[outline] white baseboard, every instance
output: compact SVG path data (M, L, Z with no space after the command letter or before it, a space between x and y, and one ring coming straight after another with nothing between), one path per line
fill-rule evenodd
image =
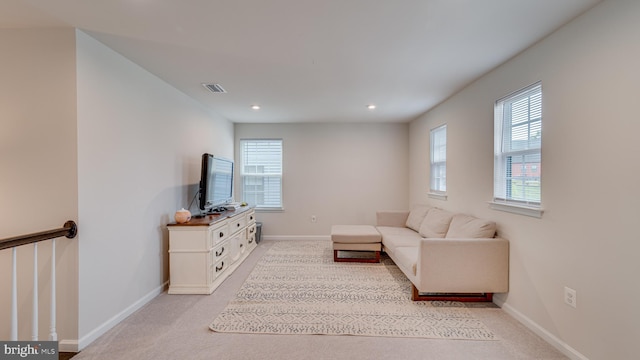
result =
M330 235L270 235L264 236L261 239L270 241L275 240L285 240L289 241L302 240L315 240L330 241L331 238Z
M128 307L105 322L77 340L61 340L59 343L59 352L79 352L102 335L133 313L141 308L154 298L163 292L168 284L168 281L154 289Z
M589 360L588 358L551 333L529 318L508 304L504 303L503 300L494 298L494 302L508 314L524 325L526 327L568 357L574 360Z

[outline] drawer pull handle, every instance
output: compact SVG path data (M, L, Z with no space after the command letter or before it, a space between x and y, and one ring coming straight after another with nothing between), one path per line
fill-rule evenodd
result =
M249 232L252 234L255 230L254 228L251 228Z
M253 243L254 239L255 238L251 237L248 242L249 244Z
M224 261L223 261L220 266L221 267L216 267L216 272L217 272L221 271L224 267Z
M224 233L222 232L220 232L219 235L220 238L224 236Z
M237 223L237 227L240 227L240 223Z
M217 257L221 256L224 252L225 248L223 246L220 251L221 252L216 252L215 255L216 253L216 257Z
M250 216L250 220L253 220L254 219L253 216Z
M240 248L242 248L244 245L245 244L240 244Z

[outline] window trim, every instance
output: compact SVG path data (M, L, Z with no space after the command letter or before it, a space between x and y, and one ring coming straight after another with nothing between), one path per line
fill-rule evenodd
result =
M495 210L508 212L516 214L541 218L544 211L542 207L542 196L538 202L527 200L522 201L520 200L507 198L506 187L504 196L498 196L498 176L499 170L507 171L499 162L505 158L505 154L526 156L532 154L540 156L540 165L542 160L542 138L538 148L511 151L507 152L502 151L504 140L504 104L507 102L513 103L526 95L539 88L539 90L542 102L542 83L539 81L514 92L497 100L494 104L494 163L493 196L492 201L489 201L490 208ZM540 126L542 127L543 116L541 112L540 119ZM540 191L542 191L542 178L540 178ZM531 123L531 118L527 118L527 123ZM525 97L532 97L530 94ZM541 109L543 105L541 102Z
M536 207L521 205L510 203L506 203L494 201L489 202L489 207L494 210L502 211L511 213L533 217L538 218L542 218L543 212L544 214L544 209L540 207Z
M238 172L240 195L242 201L250 202L245 197L245 176L258 176L258 174L244 174L244 160L243 156L244 152L244 148L243 144L246 142L259 142L280 141L280 173L267 175L265 176L279 177L280 181L280 202L279 206L261 206L255 203L255 210L258 212L279 212L284 211L284 183L283 179L284 147L284 142L282 138L242 138L239 142L239 161Z
M445 201L448 199L448 195L445 193L438 193L429 191L427 194L428 197L433 199Z
M428 197L440 200L447 200L446 170L447 160L447 155L446 157L447 149L447 125L446 123L433 128L430 131L430 146L429 179L429 192L427 193ZM443 161L434 161L434 147L435 143L434 139L440 132L444 132L444 141L445 155ZM444 179L444 190L439 189L435 189L434 167L444 165L444 170L445 174Z

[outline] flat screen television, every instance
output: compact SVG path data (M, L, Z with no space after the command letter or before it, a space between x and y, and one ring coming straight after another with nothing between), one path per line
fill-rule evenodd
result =
M232 160L216 157L210 154L206 153L202 155L201 176L199 191L200 195L199 200L199 208L206 212L212 212L224 210L224 205L231 203L233 200L233 186L234 164Z

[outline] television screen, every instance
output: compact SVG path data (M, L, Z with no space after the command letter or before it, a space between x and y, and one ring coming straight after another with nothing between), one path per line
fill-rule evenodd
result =
M208 211L215 209L233 201L233 161L227 159L216 157L210 154L205 153L202 157L202 162L200 188L200 204L199 209Z

